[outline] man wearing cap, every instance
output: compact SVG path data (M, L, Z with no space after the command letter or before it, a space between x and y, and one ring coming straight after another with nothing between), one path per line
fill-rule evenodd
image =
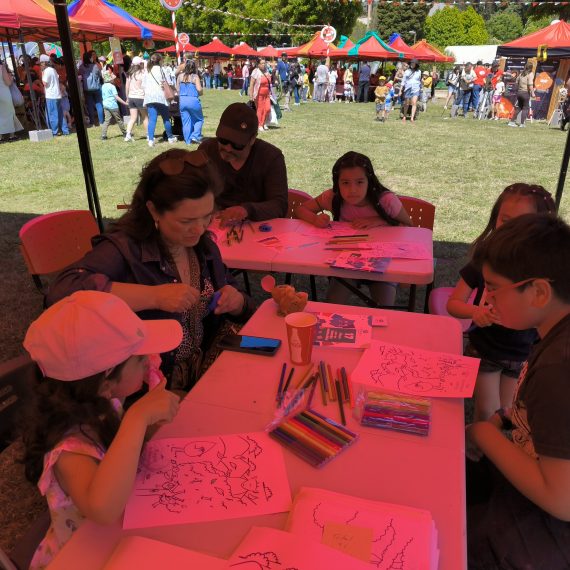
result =
M60 87L60 79L49 56L45 54L40 54L40 65L42 72L42 80L45 90L46 109L49 126L52 132L53 136L57 136L58 134L69 135L70 133L63 111L62 102L62 95Z
M220 210L219 216L223 225L248 218L253 221L259 221L286 216L288 199L287 173L283 154L278 148L263 140L257 139L258 123L256 112L244 103L233 103L223 111L216 133L216 138L205 141L200 146L214 163L223 179L224 190L216 199L216 204Z

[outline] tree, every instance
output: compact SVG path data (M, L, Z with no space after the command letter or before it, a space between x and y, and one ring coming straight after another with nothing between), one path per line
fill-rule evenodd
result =
M401 3L399 4L379 4L376 11L376 27L380 35L386 42L392 33L399 33L405 41L411 43L416 39L420 39L424 37L424 27L428 11L428 6L424 4L420 4ZM409 31L416 31L415 35Z
M478 45L487 44L489 37L483 17L479 14L470 6L465 11L461 12L461 20L465 36L464 45Z
M162 6L158 0L112 0L113 3L127 11L128 13L137 18L147 22L167 27L171 27L171 16L169 11L162 7Z
M462 16L460 10L455 7L445 7L426 18L425 27L425 36L427 40L442 49L451 45L465 45L465 34L463 28Z
M550 24L554 18L552 15L545 15L541 17L537 16L531 16L527 21L523 31L523 35L527 35L534 32L544 28Z
M539 5L530 7L528 11L528 18L539 19L546 16L551 16L549 23L554 19L563 19L567 21L570 19L570 6L565 2L559 2L553 3L541 2Z
M502 43L511 41L521 36L523 31L523 23L521 17L516 13L508 10L500 12L496 12L487 23L487 30L489 35L497 39Z

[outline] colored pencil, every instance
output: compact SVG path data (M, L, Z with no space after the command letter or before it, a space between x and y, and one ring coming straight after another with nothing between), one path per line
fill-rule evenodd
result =
M340 370L341 377L344 397L344 401L349 403L351 402L349 386L346 371L344 367L343 366Z
M311 407L313 399L316 388L319 381L319 377L318 373L314 375L313 375L311 380L312 384L307 402L307 407Z
M269 436L275 439L284 445L284 446L315 467L317 467L323 460L322 456L314 453L295 440L295 439L278 428L270 432Z
M340 434L344 434L354 438L358 437L358 435L342 425L312 409L305 412L313 415L327 423L330 428L337 430Z
M327 373L327 381L329 390L328 392L329 400L331 401L335 401L336 399L336 392L334 382L334 378L331 365L327 363L326 367Z
M302 387L312 371L314 367L314 363L311 363L307 368L305 372L304 373L303 372L299 381L295 386L297 389Z
M324 364L321 360L319 364L319 365L321 385L321 393L322 397L323 405L327 406L327 393L326 374L324 368Z
M346 426L346 419L344 411L343 400L343 395L342 395L340 382L337 377L335 382L336 390L338 401L339 411L342 425Z
M347 444L351 440L342 437L328 427L326 423L318 421L313 417L313 418L303 412L302 412L295 418L299 421L310 427L325 437L341 446L341 447Z
M287 366L287 364L283 363L277 392L276 401L279 405L282 397L282 393L283 383Z
M295 369L296 368L292 367L289 373L287 380L283 389L283 394L287 392L288 388L295 370Z

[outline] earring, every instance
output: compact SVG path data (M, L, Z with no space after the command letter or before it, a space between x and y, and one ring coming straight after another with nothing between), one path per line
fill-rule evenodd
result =
M159 230L159 221L158 219L154 219L154 222L155 228L158 232Z

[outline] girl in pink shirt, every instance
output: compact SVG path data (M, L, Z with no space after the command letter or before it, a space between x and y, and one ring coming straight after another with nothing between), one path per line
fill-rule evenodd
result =
M331 221L330 212L335 221L350 222L353 228L364 229L388 225L411 225L411 221L399 198L392 192L382 185L375 173L370 159L362 154L351 151L337 159L332 171L333 186L316 197L301 204L295 210L295 216L320 228L326 228ZM396 284L383 282L369 282L373 300L382 305L393 305L396 291ZM338 303L346 303L350 292L340 283L332 278L326 301Z

